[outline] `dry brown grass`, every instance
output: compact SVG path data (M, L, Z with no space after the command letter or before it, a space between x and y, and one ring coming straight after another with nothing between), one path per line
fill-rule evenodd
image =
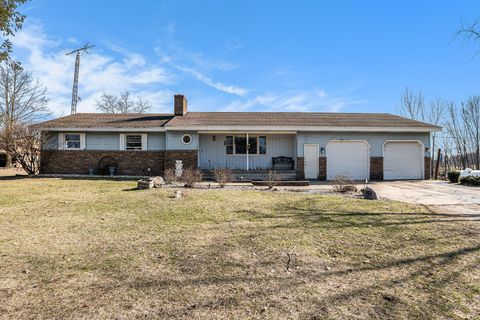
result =
M362 200L331 196L289 194L255 191L187 190L181 199L172 198L173 189L157 189L133 191L136 182L87 180L33 179L0 180L0 319L107 319L158 318L201 319L222 318L231 319L260 318L347 319L351 318L398 319L473 318L480 313L479 222L467 217L433 214L422 208L395 202ZM291 272L287 272L285 263L286 255L293 247Z

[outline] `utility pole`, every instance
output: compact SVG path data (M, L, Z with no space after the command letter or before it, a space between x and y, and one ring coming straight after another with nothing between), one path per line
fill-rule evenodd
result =
M94 45L90 45L87 42L84 46L66 54L66 55L70 55L76 53L75 66L73 84L72 93L71 110L71 114L75 114L76 112L77 107L77 103L80 99L80 97L78 97L78 79L79 75L80 59L80 55L85 52L87 52L87 49L94 47Z

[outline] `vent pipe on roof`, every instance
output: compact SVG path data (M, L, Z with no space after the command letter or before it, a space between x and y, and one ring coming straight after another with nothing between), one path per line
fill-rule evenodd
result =
M174 97L174 115L177 116L182 116L186 114L187 112L187 100L184 95L180 94L176 94Z

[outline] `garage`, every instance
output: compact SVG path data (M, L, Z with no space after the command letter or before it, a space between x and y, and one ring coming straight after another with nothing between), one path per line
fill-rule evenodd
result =
M355 180L364 180L369 178L369 145L367 141L359 141L345 140L343 141L329 141L326 147L327 166L327 180L333 180L338 176L346 176L350 179Z
M424 174L423 145L417 141L389 141L384 144L384 180L417 179L423 179Z

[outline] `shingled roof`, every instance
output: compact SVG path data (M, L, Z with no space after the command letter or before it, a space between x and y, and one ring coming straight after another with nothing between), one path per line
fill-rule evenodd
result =
M182 116L175 116L171 114L114 114L92 113L79 113L44 122L34 126L40 129L67 128L113 128L155 128L164 127L173 129L178 128L185 128L225 126L254 126L263 127L267 126L274 127L312 127L353 127L410 128L432 130L440 130L440 127L390 114L382 113L327 113L293 112L189 112Z
M116 114L94 113L77 113L77 114L65 116L35 125L35 127L43 129L54 128L134 128L145 128L162 127L174 116L170 114Z
M166 124L166 127L203 126L235 126L239 125L248 126L288 126L337 127L392 127L440 128L429 124L386 113L326 113L304 112L189 112L183 116L174 118Z

